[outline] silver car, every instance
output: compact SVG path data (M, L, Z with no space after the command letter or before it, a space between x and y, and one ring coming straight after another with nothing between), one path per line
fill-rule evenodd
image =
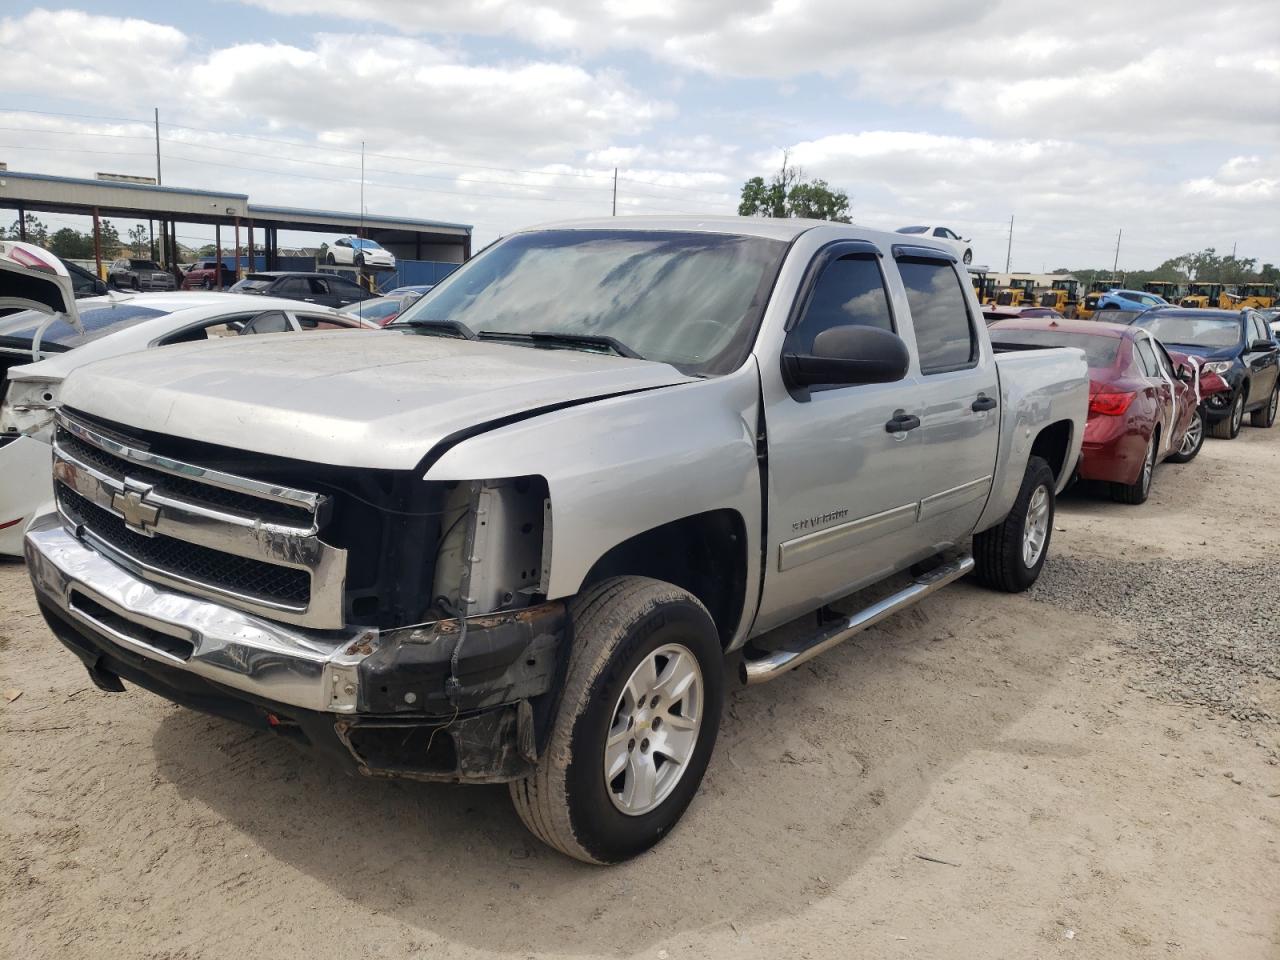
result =
M123 258L112 262L108 269L108 285L118 289L130 289L136 291L170 291L176 288L175 277L153 261L145 259Z

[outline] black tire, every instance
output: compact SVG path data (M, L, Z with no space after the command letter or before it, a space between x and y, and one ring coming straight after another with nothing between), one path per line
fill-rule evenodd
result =
M140 281L135 277L131 279L131 285L132 289L136 292L140 292Z
M1261 428L1270 428L1275 422L1278 404L1280 406L1280 383L1278 381L1265 405L1251 414L1251 426Z
M326 256L326 263L329 265L336 265L336 259L334 254L330 252Z
M355 256L354 265L359 269L363 269L365 264L364 256L362 254Z
M1245 390L1243 384L1228 416L1211 425L1208 429L1209 436L1219 439L1235 439L1239 434L1243 421L1244 394Z
M1149 439L1143 466L1136 481L1131 484L1111 483L1111 498L1117 502L1133 505L1142 504L1148 499L1153 480L1159 442L1159 433L1156 429Z
M204 290L208 290L212 289L212 282L209 278L204 278L201 283L201 288Z
M679 820L696 793L713 750L719 724L724 689L724 658L716 628L705 607L691 594L671 584L647 578L630 576L609 579L587 589L570 603L573 639L561 703L546 749L533 775L508 785L518 817L541 841L573 858L595 864L616 863L638 855L659 842ZM631 816L617 808L604 778L604 754L607 735L625 685L646 656L675 641L692 652L702 676L701 718L688 764L667 796L651 811Z
M1008 515L999 525L975 535L973 539L973 551L978 579L988 587L1010 593L1023 592L1038 580L1049 550L1055 513L1055 476L1047 461L1033 455L1028 462L1020 490ZM1035 562L1028 566L1024 560L1023 543L1028 511L1033 496L1039 487L1046 488L1048 501L1048 523L1044 541Z
M1193 418L1184 434L1183 441L1178 452L1170 455L1168 461L1174 463L1188 463L1195 459L1203 447L1206 425L1202 410L1197 407ZM1197 422L1200 429L1195 429Z
M973 255L971 249L967 249L963 256L963 264L968 265L972 263Z

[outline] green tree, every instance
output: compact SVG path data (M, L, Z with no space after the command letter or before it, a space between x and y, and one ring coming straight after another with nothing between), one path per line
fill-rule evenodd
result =
M141 258L147 255L149 247L149 241L147 227L143 224L139 223L129 229L128 236L133 252L136 257Z
M849 223L849 198L845 191L832 189L824 179L806 181L800 167L788 167L789 154L784 152L782 165L767 183L762 176L751 177L743 184L738 212L740 216L791 217L821 219Z
M93 238L72 228L65 227L56 231L49 240L48 249L60 258L69 259L90 259L94 258Z
M25 223L26 241L42 247L47 247L49 238L48 227L33 214L27 213L23 219ZM16 240L21 239L23 222L15 218L8 232L8 238Z
M109 221L104 219L99 221L99 238L102 256L104 260L114 259L119 255L121 247L120 237L117 228Z

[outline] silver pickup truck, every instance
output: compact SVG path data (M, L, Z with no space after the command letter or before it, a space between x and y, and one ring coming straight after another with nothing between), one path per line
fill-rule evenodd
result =
M515 233L474 258L383 331L176 346L84 366L65 381L53 440L57 511L35 521L24 541L30 573L47 623L105 691L129 681L171 699L316 747L365 775L508 784L519 816L537 836L570 856L596 863L620 862L652 846L675 825L698 789L716 739L729 661L747 684L767 681L972 570L987 586L1017 592L1037 580L1049 547L1056 498L1079 457L1089 388L1080 351L1032 348L995 355L964 270L941 245L853 226L796 220L644 218L581 222ZM827 604L860 590L855 612L836 615Z

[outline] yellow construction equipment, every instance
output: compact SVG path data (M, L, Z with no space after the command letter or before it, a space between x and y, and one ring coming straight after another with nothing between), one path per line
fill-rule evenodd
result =
M1221 283L1190 283L1187 292L1179 301L1180 306L1190 308L1207 309L1232 309L1232 296L1227 290L1225 285Z
M1119 278L1111 277L1102 277L1096 279L1090 284L1086 293L1077 306L1077 317L1081 319L1091 319L1096 311L1099 298L1110 290L1119 288L1122 282Z
M1073 279L1052 281L1050 290L1043 292L1039 299L1039 306L1053 308L1065 316L1075 318L1079 304L1079 297L1080 281Z
M971 269L970 274L975 294L981 305L987 305L995 302L997 291L996 279L990 276L984 271L976 271Z
M1277 285L1273 283L1246 283L1238 287L1235 296L1231 298L1231 309L1240 308L1266 309L1277 306Z
M1170 303L1177 303L1183 294L1183 284L1175 281L1158 280L1148 282L1143 284L1143 291L1154 294L1161 297Z
M1036 304L1034 285L1034 280L1030 278L1012 278L1008 285L997 292L994 303L1001 306L1027 306Z

